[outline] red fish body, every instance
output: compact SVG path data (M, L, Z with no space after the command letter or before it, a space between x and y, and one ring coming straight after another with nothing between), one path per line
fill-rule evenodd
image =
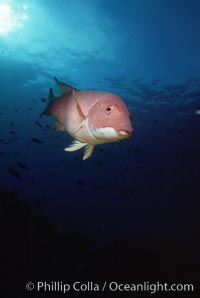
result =
M41 115L54 115L56 119L56 129L59 130L65 131L71 135L75 140L71 146L65 149L65 151L74 151L86 146L85 153L83 159L87 158L91 155L95 145L104 143L117 141L132 136L132 127L130 119L130 114L125 104L120 97L114 94L110 93L97 91L77 90L70 86L60 82L56 79L55 79L59 88L62 92L63 95L57 98L53 97L52 91L50 88L50 99L47 108Z

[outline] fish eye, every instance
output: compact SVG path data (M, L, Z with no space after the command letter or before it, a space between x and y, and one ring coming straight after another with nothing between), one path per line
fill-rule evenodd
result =
M108 105L105 109L105 112L108 116L113 110L113 106L112 105Z

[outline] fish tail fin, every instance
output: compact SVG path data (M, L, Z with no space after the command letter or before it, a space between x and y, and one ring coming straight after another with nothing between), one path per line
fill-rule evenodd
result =
M51 87L49 90L48 103L50 103L55 97L53 93L53 91Z
M44 115L46 114L47 109L49 105L55 98L55 96L54 96L52 88L50 88L49 91L48 99L46 109L40 114L40 118Z
M58 81L57 77L53 76L55 77L53 77L56 83L59 83L59 79Z

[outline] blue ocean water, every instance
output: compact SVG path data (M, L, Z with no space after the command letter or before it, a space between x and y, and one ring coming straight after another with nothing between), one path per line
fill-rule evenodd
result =
M151 239L151 249L157 251L160 241L170 241L179 247L178 251L187 251L186 259L199 266L199 254L200 244L197 238L199 224L200 196L199 184L200 176L200 115L194 113L200 105L200 4L198 0L151 0L56 0L23 0L3 0L0 4L0 115L1 130L0 143L1 188L17 193L33 205L38 203L39 209L46 218L54 221L71 234L77 233L83 237L91 237L93 241L89 248L92 251L105 248L115 241L125 241L122 249L129 251L130 246L126 239L142 239L146 241ZM70 144L72 140L66 133L54 130L54 117L40 117L40 113L44 110L50 86L56 91L53 76L79 89L109 91L122 97L131 112L134 136L124 141L96 146L93 155L86 161L82 161L82 151L65 152L64 148ZM38 138L42 143L33 141Z

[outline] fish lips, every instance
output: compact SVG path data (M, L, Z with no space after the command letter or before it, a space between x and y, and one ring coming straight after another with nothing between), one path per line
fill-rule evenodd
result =
M117 129L117 131L119 135L123 135L127 137L131 137L133 134L133 130L119 129Z
M116 127L115 128L115 129L119 135L126 137L131 137L133 134L133 129L131 123L126 123L126 122L124 123L120 123L120 125Z

